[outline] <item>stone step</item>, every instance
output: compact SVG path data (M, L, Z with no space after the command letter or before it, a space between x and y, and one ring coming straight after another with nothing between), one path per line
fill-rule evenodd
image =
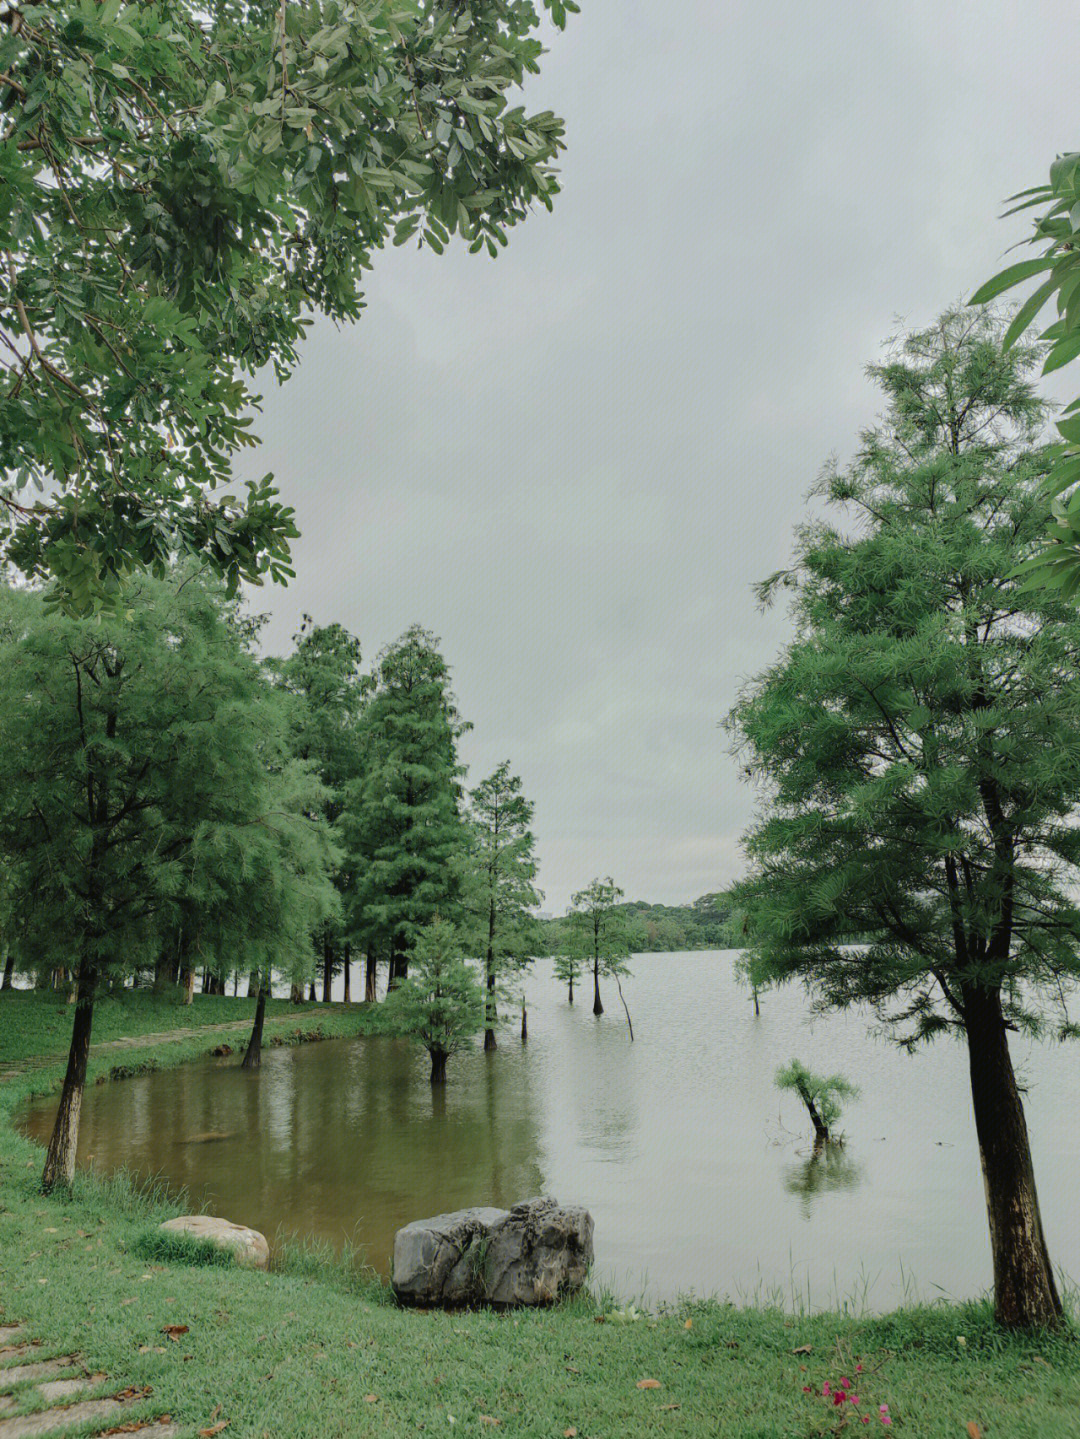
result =
M104 1372L76 1378L49 1381L34 1386L37 1393L47 1402L51 1404L68 1398L74 1394L96 1387L104 1382L108 1377Z
M21 1324L13 1324L15 1325L0 1326L0 1345L5 1345L10 1340L17 1337L21 1338L23 1330Z
M53 1436L58 1439L75 1428L90 1422L105 1421L116 1424L128 1406L126 1402L113 1397L79 1402L30 1414L0 1420L0 1439L36 1439L40 1436ZM169 1419L152 1421L135 1431L143 1439L174 1439L180 1428Z
M49 1360L0 1367L0 1388L6 1388L14 1384L28 1380L47 1379L59 1374L77 1364L78 1360L77 1356L70 1355L57 1357Z

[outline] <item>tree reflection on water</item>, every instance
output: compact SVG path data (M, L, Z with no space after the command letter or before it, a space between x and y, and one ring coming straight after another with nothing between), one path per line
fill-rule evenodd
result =
M817 1143L810 1154L785 1170L783 1181L786 1192L801 1197L803 1217L809 1217L816 1195L855 1188L862 1180L863 1170L850 1156L841 1142Z

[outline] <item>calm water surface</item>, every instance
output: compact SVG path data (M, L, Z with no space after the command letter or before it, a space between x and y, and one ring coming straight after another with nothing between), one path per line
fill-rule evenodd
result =
M527 981L530 1041L524 1047L510 1029L493 1056L477 1051L452 1058L446 1095L432 1096L426 1056L399 1041L371 1038L265 1051L261 1070L245 1074L232 1057L89 1089L81 1118L80 1163L161 1175L218 1214L275 1235L294 1234L362 1245L371 1264L386 1273L395 1228L415 1218L473 1204L504 1205L540 1192L589 1206L596 1221L597 1272L625 1297L671 1298L688 1291L747 1299L772 1293L819 1308L848 1299L885 1310L907 1295L966 1297L985 1291L991 1278L980 1172L970 1112L964 1049L946 1040L912 1058L872 1035L858 1014L810 1020L799 990L763 996L760 1017L732 974L732 953L637 956L624 987L637 1037L632 1045L614 987L604 994L608 1013L594 1021L589 991L571 1009L545 961ZM1031 1045L1014 1037L1013 1051L1027 1103L1043 1216L1053 1259L1079 1281L1080 1056L1072 1046ZM862 1088L842 1122L847 1144L832 1162L814 1158L798 1104L774 1088L775 1069L795 1055L814 1070L840 1071ZM27 1131L47 1140L56 1105L45 1103L27 1113Z

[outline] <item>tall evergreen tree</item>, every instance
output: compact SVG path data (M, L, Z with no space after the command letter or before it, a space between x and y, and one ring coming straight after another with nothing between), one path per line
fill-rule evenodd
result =
M533 884L537 870L531 829L533 806L523 795L520 778L511 774L506 760L470 794L470 857L467 905L472 943L482 957L486 990L484 1050L495 1050L497 1016L496 993L499 977L512 971L519 974L537 952L539 936L532 916L542 897Z
M296 754L311 764L323 785L321 811L330 825L337 825L345 806L348 787L359 778L361 751L360 718L370 683L360 672L361 650L359 641L339 624L319 627L305 614L299 633L294 638L294 652L284 660L271 662L271 672L293 699L293 742ZM335 909L335 917L321 925L318 941L322 959L323 1000L329 1002L334 972L348 963L348 944L343 905ZM355 857L343 848L334 879L340 894L344 897L355 883Z
M1003 351L1001 327L984 311L948 313L930 331L911 335L874 373L889 407L848 471L825 474L820 492L849 515L844 524L807 524L800 533L794 567L766 583L766 596L786 585L793 593L796 636L774 665L751 683L728 719L750 776L764 787L765 813L746 838L753 874L733 894L747 914L752 975L761 983L800 979L822 1006L869 1005L908 1046L950 1032L965 1040L992 1249L997 1318L1012 1326L1055 1325L1062 1313L1042 1226L1022 1100L1009 1051L1009 1031L1038 1032L1067 985L1079 980L1080 776L1080 615L1052 592L1025 590L1013 575L1041 543L1048 507L1042 482L1050 457L1038 447L1044 410L1027 378L1039 354L1019 346Z
M461 812L463 770L457 759L457 740L464 731L450 688L450 676L434 636L415 625L381 655L376 672L377 687L362 717L362 774L350 787L341 825L346 847L356 862L355 882L350 894L351 928L364 944L389 956L391 986L408 974L408 957L421 930L438 917L451 921L459 919L466 834Z

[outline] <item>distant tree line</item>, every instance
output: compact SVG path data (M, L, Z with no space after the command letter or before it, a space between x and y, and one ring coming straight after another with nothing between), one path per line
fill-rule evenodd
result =
M612 908L626 926L630 953L671 952L739 947L740 939L735 926L736 913L734 904L726 893L721 891L705 894L688 905L674 906L638 901L620 902ZM564 916L537 922L543 938L543 953L556 955L566 947L566 937L570 919Z

